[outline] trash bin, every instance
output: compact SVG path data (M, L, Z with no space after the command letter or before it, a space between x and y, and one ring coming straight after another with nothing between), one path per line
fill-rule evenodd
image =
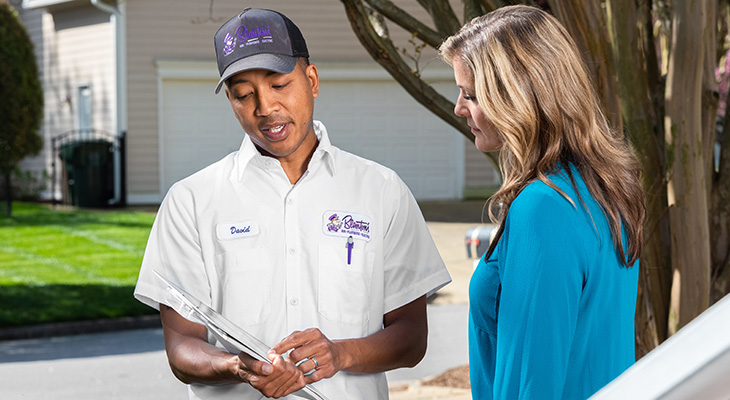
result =
M491 241L493 232L496 226L490 223L489 225L485 225L469 228L465 236L465 240L467 249L467 258L471 258L480 259L486 251L487 251Z
M113 143L107 140L95 139L96 140L75 141L62 144L59 149L59 155L64 164L66 171L66 178L70 202L73 206L95 208L108 206L114 195L113 178Z

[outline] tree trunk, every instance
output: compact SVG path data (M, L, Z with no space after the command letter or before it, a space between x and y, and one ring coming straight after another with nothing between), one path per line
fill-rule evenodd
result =
M710 303L714 303L730 292L730 107L726 107L723 123L723 131L721 138L719 169L715 175L711 200L711 219L710 224L712 243L712 253L713 273Z
M710 257L706 171L702 145L702 79L704 46L702 42L705 23L705 1L673 0L672 5L672 50L670 56L665 100L666 104L665 129L669 165L668 198L671 233L671 252L673 275L669 327L670 334L684 326L709 306Z
M729 285L730 273L730 255L730 167L727 162L730 156L730 114L726 105L722 124L720 163L718 171L714 169L714 157L708 157L709 176L713 176L712 185L710 189L710 230L712 270L710 304L713 304L727 294L730 289ZM714 78L714 70L717 63L716 54L716 41L714 25L709 23L717 18L717 4L712 3L708 15L708 29L706 40L712 40L711 44L706 42L704 92L704 109L703 123L706 141L705 145L709 155L713 155L717 129L717 111L719 104L719 96L718 87ZM725 61L725 83L729 80L730 59ZM726 28L721 30L719 34L726 33Z
M669 309L671 274L669 253L666 186L664 181L655 178L664 175L665 162L663 140L655 135L658 119L652 96L653 85L649 73L654 49L644 49L647 42L643 35L652 34L641 29L645 10L626 6L625 2L617 0L607 2L608 13L611 17L608 28L612 38L612 49L618 75L621 111L627 135L636 149L642 149L636 152L643 169L643 185L646 193L647 219L644 238L645 246L640 262L640 287L637 301L636 328L636 355L639 359L667 338L666 326Z
M6 187L6 194L7 198L6 207L6 213L7 217L11 217L12 213L12 196L11 173L7 171L4 175Z
M713 151L717 128L717 111L719 104L719 97L718 86L715 77L715 72L718 62L716 58L716 47L717 47L715 22L717 19L718 3L710 1L705 6L705 21L703 39L704 50L702 88L702 149L705 161L706 177L708 198L712 189L712 179L710 179L714 174L714 166Z
M582 54L590 75L593 79L596 91L602 102L604 112L613 127L621 131L622 123L620 110L617 78L612 59L610 41L608 34L605 15L599 3L595 1L573 0L547 0L555 17L560 20L576 43Z

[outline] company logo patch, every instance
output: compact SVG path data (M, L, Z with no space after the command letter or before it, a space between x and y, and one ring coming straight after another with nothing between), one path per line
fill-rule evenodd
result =
M257 222L252 220L243 220L245 221L233 222L221 222L216 225L216 235L219 240L234 240L259 235L259 227Z
M346 238L351 236L355 239L370 241L371 237L371 219L367 216L341 211L326 211L323 216L323 234L331 236L344 237Z

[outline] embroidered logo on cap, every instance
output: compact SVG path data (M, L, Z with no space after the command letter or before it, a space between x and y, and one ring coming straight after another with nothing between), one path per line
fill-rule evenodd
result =
M235 49L236 42L236 38L234 37L229 33L227 33L224 39L224 46L223 48L224 56L226 56L232 53Z
M219 240L232 240L255 236L259 234L259 227L256 221L250 220L243 220L245 221L233 222L221 222L216 225L216 235Z
M325 235L341 237L347 238L351 236L355 239L370 241L371 237L371 221L369 217L352 213L340 211L326 211L323 216L323 231Z
M235 51L237 40L237 38L240 43L239 47L242 48L246 46L259 44L262 43L273 43L273 36L269 27L270 26L259 27L249 30L243 24L238 26L233 35L227 33L224 39L224 45L223 50L224 56L228 56Z

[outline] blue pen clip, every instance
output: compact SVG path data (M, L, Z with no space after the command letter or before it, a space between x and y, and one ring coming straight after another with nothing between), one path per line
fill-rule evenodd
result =
M347 256L347 264L350 265L351 263L351 258L352 250L354 245L354 241L352 236L349 236L347 240L347 244L346 245L348 253Z

